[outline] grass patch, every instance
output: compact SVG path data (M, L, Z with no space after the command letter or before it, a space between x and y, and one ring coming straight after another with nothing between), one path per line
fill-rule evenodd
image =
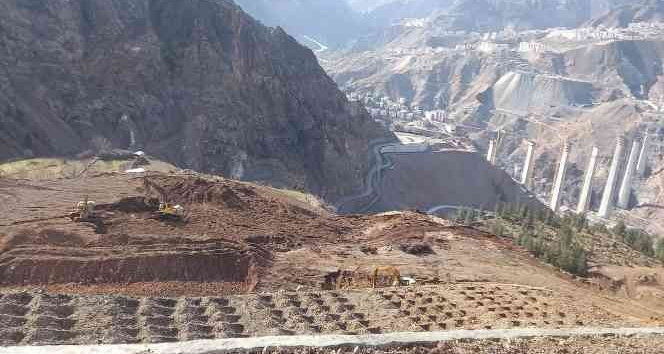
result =
M50 158L35 158L4 163L0 164L0 177L16 179L43 180L47 180L78 177L93 160L89 159L75 160L77 159ZM124 160L113 160L109 161L97 161L88 169L87 173L98 173L122 171L132 161Z

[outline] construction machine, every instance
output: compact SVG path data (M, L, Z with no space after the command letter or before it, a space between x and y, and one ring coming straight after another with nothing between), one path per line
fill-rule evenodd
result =
M180 221L184 220L185 212L184 208L180 205L175 205L168 203L160 203L158 211L159 218L163 220L171 220Z
M94 219L95 215L94 214L94 210L97 204L93 201L89 201L86 196L84 201L79 201L74 208L75 210L68 215L70 219L77 222L88 221Z
M402 282L401 274L397 268L392 266L375 266L371 278L371 283L373 288L379 286L383 279L387 279L387 286L401 286Z
M358 266L355 270L340 270L333 274L335 284L334 287L338 290L364 288L391 287L409 285L414 285L417 281L410 277L402 277L398 269L393 266L375 266L368 269L362 266Z

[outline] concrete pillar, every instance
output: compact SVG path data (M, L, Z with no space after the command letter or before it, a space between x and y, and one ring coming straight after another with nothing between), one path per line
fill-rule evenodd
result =
M500 140L498 139L496 139L494 144L494 148L492 152L491 163L495 166L497 163L497 153L499 149L500 144Z
M599 211L598 216L605 218L609 218L613 210L613 205L614 193L619 170L625 146L625 141L624 137L619 137L617 142L608 176L607 182L605 186Z
M495 157L496 155L497 143L495 139L490 139L489 141L489 145L487 155L487 161L492 164L495 165Z
M569 143L565 142L563 148L563 150L554 185L550 204L550 208L555 212L557 212L560 206L560 203L563 186L567 170L567 164L571 147Z
M632 182L634 175L636 171L636 166L638 161L638 157L641 149L641 145L639 141L635 139L633 143L628 162L626 166L625 172L619 193L618 206L623 209L628 209L632 188Z
M644 177L646 169L648 157L647 155L649 147L649 133L644 133L641 149L638 160L637 167L637 173L639 177Z
M590 206L591 197L592 189L592 183L594 176L596 168L599 151L598 147L593 147L590 160L584 177L584 182L581 193L579 201L577 207L577 214L585 214L589 210Z
M527 141L528 147L526 158L522 173L521 179L521 183L527 188L532 188L532 177L534 166L534 157L536 144L532 141Z

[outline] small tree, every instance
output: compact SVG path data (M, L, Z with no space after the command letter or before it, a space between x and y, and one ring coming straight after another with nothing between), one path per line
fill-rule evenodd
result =
M458 210L456 215L456 219L455 221L460 224L463 224L465 221L467 217L467 213L468 215L466 208L462 208Z
M613 234L621 238L624 238L627 230L625 223L623 221L619 221L616 225L612 230Z
M91 143L94 148L96 153L102 153L110 151L112 146L111 142L106 138L102 136L96 135L98 136L93 137L91 141Z
M658 242L657 241L656 252L656 257L661 260L664 261L664 239L660 238Z
M476 220L476 214L474 209L470 208L468 208L466 214L465 220L464 221L465 225L473 225Z
M503 237L505 232L505 228L502 222L502 219L498 218L496 218L493 223L491 228L491 232L498 237Z

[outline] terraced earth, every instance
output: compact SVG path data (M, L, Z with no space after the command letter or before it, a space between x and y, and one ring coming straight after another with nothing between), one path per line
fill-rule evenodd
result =
M0 345L25 347L29 345L151 343L243 337L336 334L350 335L463 330L599 327L655 327L664 324L660 285L661 264L649 258L638 257L619 241L599 236L586 240L593 271L587 278L574 277L539 261L507 237L499 237L478 226L463 226L417 212L393 212L376 215L339 215L297 197L295 193L182 171L174 174L155 173L137 177L113 173L80 178L38 181L0 180L0 216ZM395 266L403 275L417 280L414 286L371 289L365 279L375 266ZM181 223L155 219L150 197L185 205L187 217ZM87 197L97 202L97 223L76 223L65 217L76 201ZM620 276L630 264L629 282L607 277L601 266Z
M615 317L598 309L575 307L572 299L561 297L548 290L509 285L489 284L459 284L457 285L374 289L368 290L310 292L282 292L220 297L197 297L165 298L91 295L85 296L22 292L4 294L0 299L0 345L43 344L150 343L252 336L310 334L355 334L462 329L485 329L531 327L548 328L564 328L588 325L606 325L620 323Z

